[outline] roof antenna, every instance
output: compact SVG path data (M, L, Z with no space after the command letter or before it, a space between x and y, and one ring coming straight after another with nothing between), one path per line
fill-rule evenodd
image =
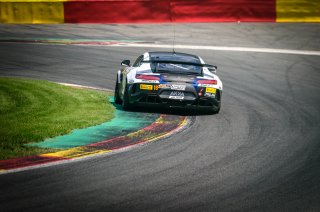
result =
M175 49L175 36L176 32L175 25L173 22L174 29L174 33L173 44L173 54L175 55L176 54Z

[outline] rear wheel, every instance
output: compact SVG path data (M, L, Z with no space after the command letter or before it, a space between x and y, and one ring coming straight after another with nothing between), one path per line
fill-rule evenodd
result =
M218 108L216 107L211 107L208 112L211 114L218 114L220 111L220 106L221 108L220 103Z
M123 110L129 110L133 107L132 106L129 101L129 88L126 84L123 98L122 105Z
M218 90L216 94L216 100L218 101L218 105L213 106L209 109L209 113L212 114L218 114L220 112L221 104L221 94L222 94L220 90Z
M214 110L213 114L218 114L220 111L221 106L219 105L218 109Z
M115 85L114 100L115 104L122 104L122 101L119 94L119 90L118 75L117 77L116 84Z

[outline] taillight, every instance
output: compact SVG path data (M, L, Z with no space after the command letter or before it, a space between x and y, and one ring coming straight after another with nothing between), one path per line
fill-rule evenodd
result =
M205 89L201 88L198 93L199 96L202 96L203 94L203 90Z
M216 85L217 84L217 80L197 80L197 84L212 84Z
M149 80L158 80L161 78L159 76L151 75L140 74L136 74L136 79Z

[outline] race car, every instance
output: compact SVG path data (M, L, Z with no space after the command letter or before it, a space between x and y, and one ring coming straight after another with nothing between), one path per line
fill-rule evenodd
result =
M123 110L129 110L136 106L155 106L171 108L172 107L177 107L203 109L210 113L219 113L221 106L221 101L223 85L219 77L216 75L217 67L213 65L206 64L202 58L198 56L189 54L174 52L147 52L139 56L132 65L129 60L123 60L121 64L123 69L118 70L116 79L114 97L116 104L122 104Z

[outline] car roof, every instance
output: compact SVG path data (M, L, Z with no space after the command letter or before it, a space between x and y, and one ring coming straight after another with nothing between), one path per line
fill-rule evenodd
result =
M154 60L170 61L183 62L193 63L197 64L201 64L201 61L199 57L194 55L184 53L174 52L149 52L149 56L151 61Z

